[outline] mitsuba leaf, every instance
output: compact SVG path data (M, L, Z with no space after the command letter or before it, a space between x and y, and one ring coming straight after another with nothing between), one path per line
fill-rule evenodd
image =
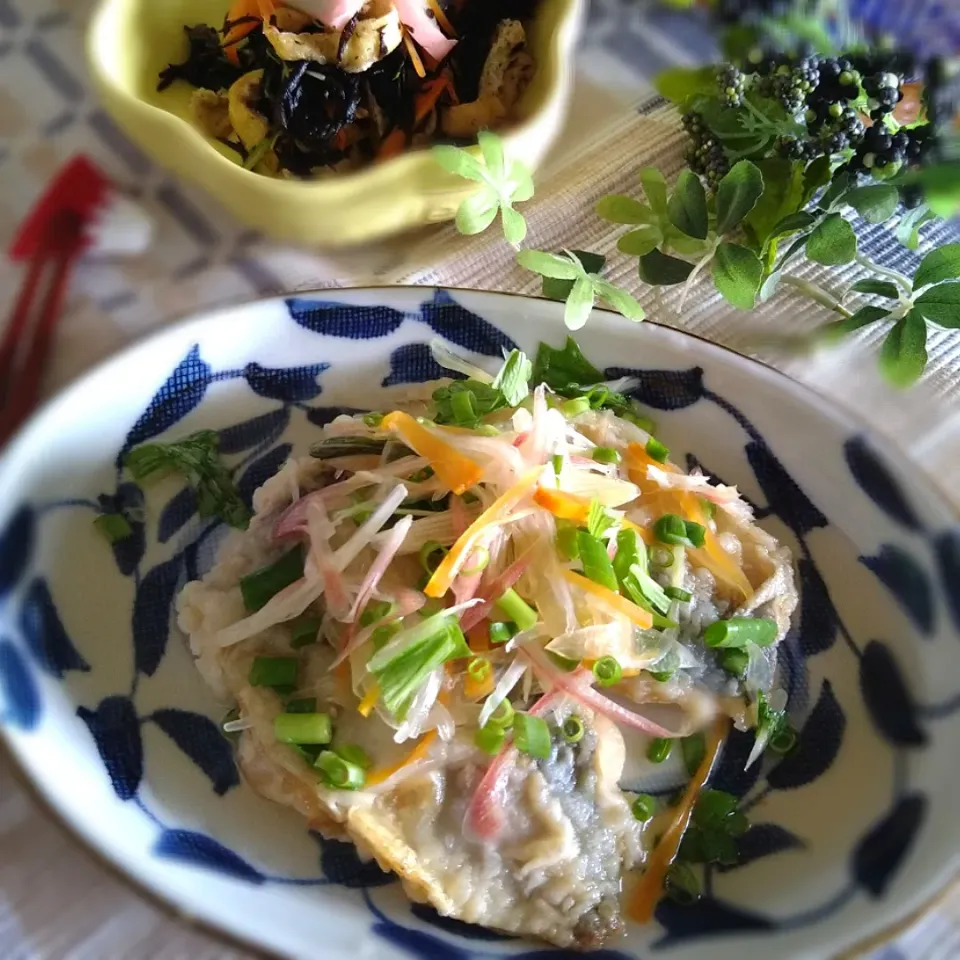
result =
M757 203L743 221L754 236L759 247L763 247L774 234L774 228L786 218L801 211L804 202L803 191L803 164L779 158L773 158L757 162L763 181L763 191Z
M723 235L734 229L756 206L764 191L764 181L760 169L748 160L741 160L724 176L718 187L716 199L716 234Z
M888 184L873 184L855 188L849 191L842 197L842 201L855 209L868 222L877 224L882 223L891 218L899 205L900 195L896 187Z
M865 306L849 317L839 321L825 325L818 331L818 338L830 342L834 342L863 327L883 319L891 314L888 310L874 306Z
M916 310L912 310L895 324L887 336L881 349L880 362L881 371L890 383L898 387L906 387L912 385L921 375L927 363L926 339L927 331L923 316Z
M658 223L658 216L651 207L631 197L624 195L610 195L601 198L597 203L595 209L598 216L612 223L633 225L644 224L650 225Z
M888 299L895 300L899 299L900 291L897 285L894 282L867 278L856 282L850 287L850 291L859 293L877 295Z
M960 278L960 243L953 243L934 249L923 258L914 276L913 287L915 291L931 284L938 284L944 281Z

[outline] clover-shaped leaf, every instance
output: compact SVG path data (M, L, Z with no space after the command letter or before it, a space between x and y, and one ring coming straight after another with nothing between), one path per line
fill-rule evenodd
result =
M501 138L488 131L482 131L478 137L482 162L467 149L446 145L438 145L432 148L432 154L438 165L448 172L479 184L479 189L464 200L458 208L455 221L458 231L465 235L479 234L488 228L500 213L505 240L515 245L522 243L527 231L526 222L521 214L513 208L513 204L529 200L535 192L530 171L520 161L510 161L506 155Z

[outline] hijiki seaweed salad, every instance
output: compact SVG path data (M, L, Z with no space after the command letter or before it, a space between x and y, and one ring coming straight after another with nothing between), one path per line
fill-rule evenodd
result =
M305 177L328 171L350 170L397 155L409 147L436 142L472 141L481 129L493 129L507 123L536 66L526 47L526 28L539 0L298 0L283 4L270 0L234 0L221 29L205 24L185 26L190 51L185 62L168 65L159 75L159 91L180 79L197 88L189 104L193 121L206 134L235 150L244 166L263 174Z
M208 575L183 587L177 615L204 678L233 709L225 722L246 779L261 795L298 811L325 836L347 840L399 875L409 896L459 920L583 949L595 948L624 929L623 916L647 922L663 893L689 903L698 896L693 864L737 862L737 839L749 826L734 797L708 785L729 728L756 731L750 766L767 750L784 753L796 742L778 680L777 651L797 602L790 552L757 526L737 489L679 469L630 395L631 380L606 383L571 339L559 350L541 344L534 361L513 350L495 375L434 340L433 356L458 378L403 390L392 410L338 417L321 429L309 456L291 459L255 493L250 518L218 458L216 432L134 449L126 462L136 481L173 467L196 483L202 513L218 511L235 525ZM655 796L640 791L656 780L668 785Z

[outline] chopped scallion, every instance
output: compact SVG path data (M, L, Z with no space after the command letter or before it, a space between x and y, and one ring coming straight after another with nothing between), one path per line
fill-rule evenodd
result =
M574 560L579 557L578 534L577 527L567 521L558 521L557 528L556 542L558 550L563 558L567 560Z
M631 805L631 809L634 816L638 821L643 822L649 821L655 815L657 804L656 798L648 794L638 794Z
M555 475L559 476L563 468L564 458L562 454L554 454L551 459L552 465Z
M261 609L277 594L304 576L304 552L302 546L298 546L285 554L274 563L244 576L240 581L240 588L245 607L248 612L254 612Z
M489 629L489 637L491 644L498 645L508 642L517 632L516 626L508 622L491 622Z
M535 626L539 619L537 612L525 602L513 588L508 588L494 604L502 613L515 623L520 632L531 629Z
M577 541L579 556L583 569L584 576L590 580L614 592L618 592L619 586L605 543L585 530L578 530Z
M726 620L719 620L708 626L704 633L704 641L710 648L743 648L750 642L762 647L771 645L776 639L779 628L774 620L767 618L734 617Z
M360 626L365 627L370 626L390 615L393 610L393 604L388 601L374 601L367 603L359 619Z
M346 760L332 751L324 751L319 754L314 764L315 768L321 771L325 785L337 789L355 790L359 789L364 785L366 778L365 772L362 767Z
M369 770L372 766L372 760L363 748L355 744L345 744L335 748L337 755L347 762L358 766L364 770Z
M449 399L453 416L455 423L462 425L474 424L478 419L474 395L472 391L468 389L452 392Z
M670 586L663 589L664 590L665 595L671 599L681 602L689 602L692 598L692 593L681 588Z
M296 681L299 664L299 659L292 657L256 657L252 663L248 678L250 685L256 687L269 687L276 688L293 687Z
M666 669L664 670L649 670L648 672L652 679L658 682L668 682L673 676L676 670L670 669Z
M669 449L662 443L655 438L651 436L646 443L645 449L648 456L655 461L662 463L666 462L669 456Z
M551 741L549 727L544 719L524 712L517 712L514 719L514 743L521 752L539 759L548 759L551 751Z
M622 668L619 662L613 656L603 656L593 664L592 671L598 683L602 686L609 686L618 683L622 678Z
M477 747L489 755L494 756L498 754L502 748L505 741L506 735L504 728L488 723L486 726L478 728L475 734L475 743Z
M749 655L745 650L734 648L720 649L719 658L720 666L729 673L739 678L744 678L749 662Z
M698 499L702 512L707 520L713 520L716 512L716 506L713 502L700 497Z
M562 736L567 743L575 744L581 741L585 732L584 724L581 718L575 714L571 714L564 722L561 729Z
M591 456L595 462L606 464L616 464L620 462L621 456L619 452L614 448L602 446L598 446L593 449Z
M791 727L785 726L782 730L771 738L768 744L768 749L772 752L779 755L785 755L792 751L797 743L797 734Z
M560 405L560 412L567 418L573 418L589 411L591 408L590 400L586 397L578 397L566 401Z
M366 414L362 417L363 424L371 428L375 428L379 427L384 417L382 413L374 411Z
M705 739L703 733L697 733L684 738L680 741L683 758L689 776L693 777L704 758L706 750Z
M390 641L402 628L399 623L390 623L376 628L371 635L371 639L375 652L378 651Z
M468 662L467 668L467 672L471 679L476 683L483 683L490 677L492 669L490 661L483 657L475 657Z
M316 643L321 625L321 619L317 617L302 617L291 623L291 637L290 644L292 648L297 649Z
M700 548L704 546L706 537L706 528L701 524L691 521L685 521L687 539L694 548Z
M446 547L434 540L429 540L422 545L419 552L419 556L420 562L423 568L427 573L432 575L440 564L448 551Z
M504 698L497 706L487 721L487 726L494 726L503 729L508 729L512 727L515 715L515 711L512 704L509 699Z
M330 716L324 713L282 713L274 717L274 733L277 740L284 743L313 745L329 743L332 737L332 724Z
M459 572L463 576L471 576L481 572L487 567L490 561L490 555L489 550L483 545L477 547L472 551L472 555L477 557L476 561L469 567L465 567Z
M649 557L650 563L661 568L666 569L670 567L674 562L674 556L672 551L663 547L655 546L650 549Z
M672 750L673 740L666 738L655 738L650 741L647 752L647 758L653 763L662 763L668 758Z

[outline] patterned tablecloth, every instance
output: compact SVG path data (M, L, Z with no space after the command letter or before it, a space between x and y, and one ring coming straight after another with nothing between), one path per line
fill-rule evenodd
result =
M123 264L86 262L76 277L46 390L52 391L122 345L165 322L211 305L268 293L350 283L407 281L537 292L538 281L515 266L510 248L494 239L462 239L446 226L350 255L323 256L266 243L233 222L201 194L168 178L118 132L91 95L84 72L82 34L93 0L0 0L0 241L3 245L59 165L77 150L88 153L151 212L158 225L157 241L146 256ZM526 206L533 245L548 249L572 245L611 253L616 237L591 213L594 200L603 193L634 191L636 167L652 162L669 175L680 169L680 135L675 116L651 99L648 78L664 67L710 57L713 43L704 27L667 10L650 11L639 0L592 0L588 35L579 52L577 87L568 130L539 178L537 198ZM248 957L165 915L89 855L41 811L0 756L0 959L159 960ZM960 339L943 331L930 337L930 367L920 386L904 397L893 397L875 373L875 335L864 334L843 349L815 359L790 359L761 346L767 329L796 333L824 320L818 308L778 298L751 314L738 314L701 290L679 316L675 293L660 295L641 291L650 316L767 360L856 411L919 459L948 491L960 488L960 405L956 400L960 361ZM954 889L918 923L873 953L873 960L947 960L960 955L960 891ZM960 47L956 4L927 2L936 45ZM0 317L8 313L21 271L0 262ZM868 239L868 248L885 256L900 256L890 236L877 229ZM913 29L918 2L896 4L897 30ZM626 262L613 259L613 278L635 287ZM927 236L932 245L957 236L945 227ZM893 9L885 0L861 0L862 8Z

